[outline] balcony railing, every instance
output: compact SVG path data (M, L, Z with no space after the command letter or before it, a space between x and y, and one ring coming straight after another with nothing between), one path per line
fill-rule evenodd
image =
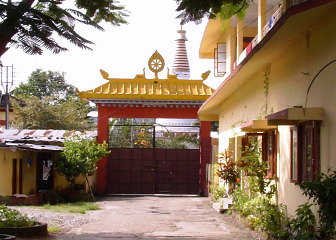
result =
M276 23L280 18L283 12L283 6L282 3L279 7L269 19L263 29L263 36L265 36L271 29Z
M277 9L268 20L263 29L262 37L264 38L273 27L279 20L283 14L286 10L283 5L284 4L279 4L279 6ZM246 57L259 42L258 41L258 35L257 35L238 57L236 61L235 60L234 68L238 66ZM305 2L306 2L311 0L283 0L284 3L286 3L287 9L294 6Z

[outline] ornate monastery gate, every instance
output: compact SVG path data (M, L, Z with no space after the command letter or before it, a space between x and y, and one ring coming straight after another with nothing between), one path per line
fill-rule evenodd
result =
M99 160L98 165L96 191L101 194L112 193L164 193L207 194L206 165L210 163L211 153L210 122L202 121L198 124L200 128L199 149L176 149L146 148L124 148L112 149L110 156ZM179 79L168 71L166 79L158 79L158 73L164 69L164 58L156 51L148 61L148 67L155 75L154 79L146 79L145 74L139 74L130 79L123 79L109 78L109 74L101 70L102 77L108 82L92 90L77 93L83 99L88 99L96 104L98 109L98 142L109 141L109 126L111 118L147 118L155 119L159 118L180 119L197 119L197 111L202 104L212 93L213 89L203 84L209 73L202 74L203 80L187 80Z

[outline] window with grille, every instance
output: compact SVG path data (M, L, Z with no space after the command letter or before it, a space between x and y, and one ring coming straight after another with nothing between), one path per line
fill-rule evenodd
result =
M221 77L225 75L226 71L226 55L227 57L226 50L226 43L217 43L217 48L214 49L214 73L215 77Z

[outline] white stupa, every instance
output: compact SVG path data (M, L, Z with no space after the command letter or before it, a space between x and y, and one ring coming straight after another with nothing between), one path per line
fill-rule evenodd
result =
M178 35L178 38L176 39L177 43L177 47L176 50L173 64L172 73L176 75L178 79L189 79L190 77L190 70L187 52L185 42L187 41L186 34L185 36L186 32L187 31L183 30L181 25L181 29L177 31Z

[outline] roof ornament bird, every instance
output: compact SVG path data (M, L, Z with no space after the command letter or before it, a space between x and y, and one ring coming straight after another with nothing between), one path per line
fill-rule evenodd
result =
M109 79L108 76L109 78L109 73L108 73L105 71L101 69L100 70L101 75L104 79L109 80Z

